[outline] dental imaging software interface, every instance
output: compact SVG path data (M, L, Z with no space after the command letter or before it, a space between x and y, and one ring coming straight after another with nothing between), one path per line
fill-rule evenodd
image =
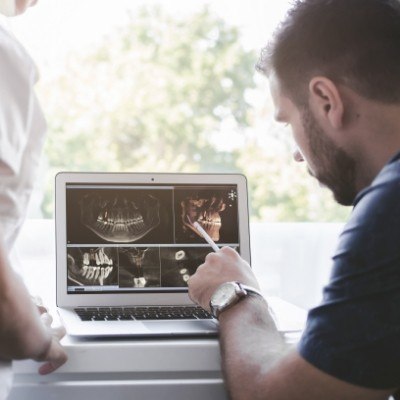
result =
M67 245L67 285L68 293L86 293L134 291L187 291L187 281L212 249L192 225L196 220L219 246L230 246L239 252L239 236L237 187L233 185L148 185L74 184L67 184L66 197Z

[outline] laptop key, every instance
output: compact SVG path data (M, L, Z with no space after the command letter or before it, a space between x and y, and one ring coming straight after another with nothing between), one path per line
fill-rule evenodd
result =
M122 315L124 316L120 316L119 320L132 320L132 316L128 315Z

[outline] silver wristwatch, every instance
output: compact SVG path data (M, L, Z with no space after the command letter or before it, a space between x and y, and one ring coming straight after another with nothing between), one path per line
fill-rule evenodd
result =
M211 312L214 317L218 319L221 312L231 307L237 303L243 298L251 294L256 294L262 297L262 295L259 291L254 288L247 286L235 281L231 281L223 284L218 287L212 296L210 300L210 306Z

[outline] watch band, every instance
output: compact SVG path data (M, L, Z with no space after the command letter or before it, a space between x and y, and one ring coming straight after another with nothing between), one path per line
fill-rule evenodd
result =
M258 290L254 288L240 283L241 282L236 282L240 287L250 294L251 293L256 294L262 297L263 297L262 293Z

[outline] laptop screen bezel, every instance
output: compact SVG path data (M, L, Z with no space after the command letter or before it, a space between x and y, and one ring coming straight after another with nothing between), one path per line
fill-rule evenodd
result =
M95 306L151 305L174 304L192 304L187 291L178 291L142 292L138 290L133 292L105 293L67 293L67 229L66 194L67 186L73 184L131 184L180 185L184 184L191 185L233 185L237 186L239 240L239 244L241 256L250 264L249 216L248 209L247 180L243 174L218 174L160 173L107 173L61 172L56 175L55 182L55 211L56 253L56 302L58 307Z

